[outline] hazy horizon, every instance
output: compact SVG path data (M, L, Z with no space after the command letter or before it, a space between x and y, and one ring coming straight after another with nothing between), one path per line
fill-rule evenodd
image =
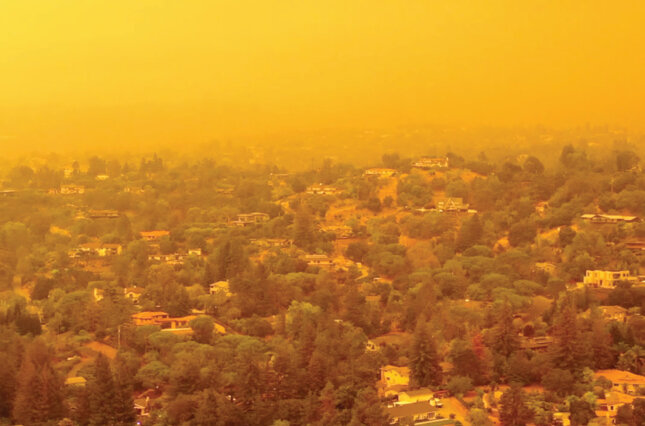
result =
M607 3L599 1L540 2L406 1L299 2L217 1L170 2L117 0L94 2L25 0L2 2L0 20L4 35L0 42L0 143L6 149L82 149L86 146L109 148L195 147L213 140L237 141L260 140L350 129L438 126L530 127L540 125L559 128L592 125L620 126L639 133L645 126L639 102L645 95L645 52L638 48L645 39L640 27L645 5L638 2Z

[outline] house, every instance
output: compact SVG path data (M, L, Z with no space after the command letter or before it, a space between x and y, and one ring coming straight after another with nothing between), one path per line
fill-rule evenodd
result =
M256 224L268 221L270 218L269 214L258 212L252 212L254 213L240 214L237 215L237 220L232 221L231 224L238 226L245 226L249 225Z
M328 267L333 266L333 260L326 255L313 254L311 255L307 255L303 258L309 266Z
M150 414L150 404L149 399L147 396L144 400L144 398L136 399L134 401L134 408L136 415L142 417L149 416Z
M306 193L312 195L335 195L341 192L338 188L329 185L319 184L314 184L306 188Z
M182 254L176 253L169 254L154 254L148 255L148 260L152 262L159 262L170 265L182 265L184 262L186 256Z
M188 255L191 256L202 256L202 249L200 248L190 248L192 249L188 249Z
M618 409L624 405L631 405L635 397L619 392L606 392L605 397L596 401L596 408L595 412L597 417L611 419L610 424L615 424L615 419Z
M571 413L567 412L556 412L554 413L553 414L553 425L556 426L570 426L571 424L570 417Z
M380 378L381 382L385 387L389 387L398 385L407 386L409 385L410 377L410 369L407 367L399 367L392 365L387 365L380 368Z
M434 401L435 398L434 393L435 392L428 388L423 388L415 390L408 390L398 393L398 400L396 405L401 405L413 403L418 402L425 402Z
M549 208L549 203L546 201L542 201L535 204L535 212L541 216L543 216Z
M321 227L322 232L331 233L335 235L337 239L343 239L352 238L354 235L353 230L350 226L342 225L330 225Z
M640 219L636 216L615 215L601 214L584 214L580 217L584 220L593 224L605 224L628 223L633 223L640 222Z
M165 237L170 236L170 231L164 230L154 230L152 231L144 231L140 232L140 235L145 241L150 242L154 242L158 241L162 238Z
M394 176L397 172L395 169L387 168L372 168L365 170L364 175L365 176L373 176L390 177Z
M632 277L629 271L626 270L618 271L587 270L582 283L590 287L601 288L615 288L618 283L622 281L635 283L638 281L637 277Z
M536 337L529 338L525 337L520 337L520 347L523 349L528 349L541 352L546 350L552 345L554 341L553 337L547 336L540 336Z
M625 243L625 247L629 250L635 254L645 254L645 240L631 240L626 242Z
M80 387L85 387L87 382L87 381L84 377L78 376L74 376L76 377L67 377L64 384L67 386Z
M164 329L176 329L187 328L190 321L198 317L195 315L189 315L182 317L170 317L160 318L157 323Z
M139 299L143 291L141 288L135 287L126 287L128 288L124 288L124 296L135 304L139 302Z
M368 340L366 343L365 351L372 352L378 351L379 348L378 347L372 340Z
M625 393L631 395L639 395L641 390L645 389L645 376L643 376L626 371L614 369L608 370L600 370L595 372L594 374L596 378L603 376L612 383L612 389L613 391Z
M169 314L165 312L157 311L158 312L150 311L143 312L137 313L131 316L135 325L137 326L150 325L160 325L161 320L169 318Z
M232 293L230 292L229 283L228 281L219 281L214 283L210 284L209 289L209 293L210 295L214 295L219 293L223 293L226 297L228 297L232 296Z
M550 275L552 275L556 272L556 268L557 268L555 264L548 262L536 262L534 266L534 270L544 272Z
M449 159L446 157L424 157L413 163L413 167L424 169L445 169L449 168Z
M123 189L123 192L128 193L135 194L139 195L144 193L145 191L145 189L139 186L128 186Z
M400 405L386 408L385 411L390 418L390 424L409 424L408 422L416 423L434 419L436 416L438 410L427 402L415 402L408 404Z
M381 302L381 296L379 295L368 295L364 297L367 304L375 305L379 305Z
M606 320L611 321L625 322L626 318L628 314L628 310L620 306L614 305L612 306L600 306L599 308L603 316Z
M455 197L453 198L446 198L440 199L436 201L436 209L441 212L469 212L469 205L464 203L462 198Z
M264 239L251 239L250 242L256 246L262 248L268 248L275 247L284 248L292 246L292 240L288 239L272 238L266 238Z
M88 212L88 216L93 219L111 219L118 218L120 213L116 210L89 210Z
M103 243L97 241L80 244L77 248L70 250L69 256L73 258L88 256L109 257L119 255L122 253L122 246L119 244Z
M99 288L95 287L93 290L93 296L95 301L98 302L104 299L104 289Z
M61 185L60 190L60 194L67 195L84 194L85 190L85 187L81 185L76 185L71 184L67 185Z

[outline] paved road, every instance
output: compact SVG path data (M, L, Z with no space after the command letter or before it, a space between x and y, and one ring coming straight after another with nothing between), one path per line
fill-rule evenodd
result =
M443 407L439 409L439 413L445 418L449 418L451 414L455 414L455 419L460 421L464 425L468 425L467 419L468 415L468 410L454 397L440 399L442 400Z

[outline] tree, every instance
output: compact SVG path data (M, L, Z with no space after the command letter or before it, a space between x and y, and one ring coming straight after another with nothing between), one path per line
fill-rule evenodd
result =
M641 425L645 424L645 398L637 398L632 402L633 410L633 425Z
M30 424L42 423L61 418L64 411L62 389L63 382L56 372L53 366L53 352L41 339L36 339L28 347L17 378L18 385L13 410L13 418L17 423Z
M492 349L496 352L506 357L507 357L519 348L519 341L515 327L513 324L513 313L511 305L505 302L499 311L497 321L497 325L493 328L492 339Z
M518 385L513 384L512 386L503 393L500 399L500 411L499 409L501 423L505 426L522 426L527 424L533 417L533 413L526 405L526 400L524 392Z
M483 234L483 228L479 216L477 214L463 223L457 238L456 247L458 251L462 251L470 247L479 243Z
M489 417L487 413L484 409L472 408L469 412L468 416L468 420L472 426L492 426L493 424Z
M560 228L558 236L559 240L559 244L561 247L565 247L573 242L574 239L576 235L577 234L575 230L568 226L564 226Z
M95 176L105 174L107 169L106 168L106 161L103 159L95 156L89 159L87 175L91 176Z
M373 389L366 387L358 392L352 411L352 422L361 425L379 425L388 423L388 415L383 410L382 406L376 393Z
M189 324L194 333L194 338L196 342L203 343L208 343L212 340L214 325L213 319L209 316L202 315L190 321Z
M555 341L551 348L551 354L556 367L574 372L583 368L588 361L589 353L582 340L581 335L577 321L577 310L575 304L575 300L567 293L561 297L558 303L558 309L554 318L553 333Z
M107 357L100 352L94 363L94 374L87 386L90 412L89 421L89 425L104 425L112 423L116 420L116 409L115 405L116 397L116 391L113 377Z
M590 403L582 399L576 397L570 401L569 408L571 414L570 418L572 426L580 426L587 425L592 419L596 417L595 413L594 408Z
M533 156L529 156L525 161L523 165L523 170L528 173L537 175L541 175L544 171L544 167L540 160Z
M294 237L293 235L294 244L302 248L309 248L314 242L314 235L315 237L313 219L312 215L306 206L301 205L296 214L294 220Z
M515 247L520 246L526 244L532 243L535 238L537 234L537 228L536 224L527 220L523 220L525 221L518 222L512 225L509 230L508 239L510 244Z
M411 380L415 386L424 387L431 385L439 385L442 380L442 369L439 363L439 357L437 351L435 342L431 335L428 324L426 323L425 319L422 315L419 319L414 333L411 354L410 366L411 372Z
M616 153L616 165L618 171L625 171L629 170L638 165L640 159L636 153L632 151L627 150L625 151L620 151Z
M546 389L554 392L561 396L564 396L570 393L573 389L575 382L573 375L567 370L556 369L552 369L543 376L542 383L545 388Z
M462 395L474 388L472 381L469 377L460 376L456 376L451 378L447 385L450 392L454 395Z

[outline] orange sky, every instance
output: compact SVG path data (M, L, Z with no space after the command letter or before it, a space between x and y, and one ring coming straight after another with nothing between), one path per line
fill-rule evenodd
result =
M555 0L466 1L462 0L290 0L0 0L0 145L49 147L162 144L178 146L218 139L334 128L437 124L512 126L540 124L559 126L586 124L618 124L642 130L645 116L645 1Z

